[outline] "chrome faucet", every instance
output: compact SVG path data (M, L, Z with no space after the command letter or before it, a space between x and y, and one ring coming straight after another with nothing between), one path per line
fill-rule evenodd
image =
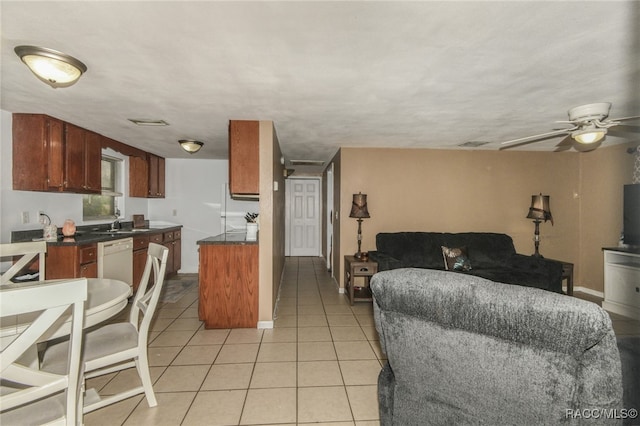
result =
M117 230L121 229L121 225L118 219L116 219L111 225L111 230Z

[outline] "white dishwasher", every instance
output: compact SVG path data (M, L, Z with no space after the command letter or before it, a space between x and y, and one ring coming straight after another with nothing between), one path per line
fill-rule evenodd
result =
M133 275L133 237L119 239L97 243L98 257L97 263L98 271L98 278L106 278L124 281L132 287Z

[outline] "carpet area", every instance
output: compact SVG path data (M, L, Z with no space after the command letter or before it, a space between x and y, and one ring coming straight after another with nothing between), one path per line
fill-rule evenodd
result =
M198 285L197 277L183 277L179 278L166 280L159 299L161 303L176 303L187 293L196 286Z

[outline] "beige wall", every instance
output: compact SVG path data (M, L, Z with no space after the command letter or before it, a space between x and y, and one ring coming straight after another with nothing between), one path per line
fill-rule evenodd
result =
M259 321L269 322L273 320L273 313L278 290L284 265L284 239L285 223L284 219L285 193L285 188L281 162L281 152L273 122L269 121L260 121L260 205L259 228ZM276 191L274 182L279 187Z
M579 155L581 175L581 206L579 219L580 225L580 238L578 263L580 273L578 277L579 285L598 291L603 291L603 260L602 247L617 245L622 227L623 185L632 183L633 166L635 157L626 152L627 148L638 145L636 143L597 148L597 150Z
M342 230L336 237L340 256L354 253L357 248L357 221L348 217L353 193L360 192L368 194L368 205L371 218L363 221L363 250L375 250L375 235L380 232L415 231L419 230L459 232L466 231L506 233L512 236L517 252L526 254L533 253L533 224L526 216L532 195L542 193L549 196L555 225L549 222L540 224L541 240L540 251L545 257L564 260L575 264L575 285L602 292L602 246L616 244L621 227L622 183L630 183L634 156L626 154L627 144L602 148L589 153L563 152L483 151L408 149L377 149L343 148L337 156L340 171L336 176L341 207L339 225ZM340 286L344 285L340 274Z

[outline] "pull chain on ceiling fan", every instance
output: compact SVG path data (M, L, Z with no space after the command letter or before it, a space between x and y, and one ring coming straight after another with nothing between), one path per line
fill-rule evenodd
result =
M609 133L613 135L640 132L640 126L621 125L622 121L640 119L640 116L627 117L612 119L608 119L609 112L612 104L607 102L595 103L574 107L568 111L569 121L558 121L558 123L573 124L572 128L560 129L545 133L502 142L500 150L548 139L564 134L568 135L556 145L556 151L563 151L574 147L580 151L588 151L597 148L604 137ZM574 141L579 144L574 146ZM618 126L615 130L611 128Z

